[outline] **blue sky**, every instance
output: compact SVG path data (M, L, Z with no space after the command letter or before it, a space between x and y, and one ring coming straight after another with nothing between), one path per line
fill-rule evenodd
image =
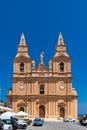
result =
M40 64L39 63L39 60L40 52L44 51L44 62L47 67L50 59L54 56L55 51L55 47L57 43L59 32L62 32L63 37L65 43L67 47L67 51L71 58L72 64L71 63L72 67L73 85L77 91L78 95L78 109L79 113L87 113L87 59L87 0L12 0L2 0L4 1L0 1L0 87L2 88L1 95L1 99L6 102L6 96L8 89L12 87L12 82L13 64L13 60L17 52L17 48L20 40L21 33L24 32L25 38L29 49L29 53L32 59L36 60L36 65Z

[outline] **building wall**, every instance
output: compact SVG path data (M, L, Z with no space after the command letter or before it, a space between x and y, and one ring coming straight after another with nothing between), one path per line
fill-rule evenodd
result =
M18 47L18 52L15 58L14 57L14 61L13 65L14 65L12 80L12 90L9 91L7 96L8 100L11 104L10 104L16 113L20 111L20 108L23 108L25 112L29 114L32 118L38 117L51 118L66 117L70 117L77 118L77 94L75 90L72 86L71 64L71 61L69 56L66 51L66 47L63 41L63 38L61 34L60 34L58 39L58 43L56 47L56 51L54 57L50 60L48 69L45 67L43 59L43 54L41 54L40 61L40 62L37 68L35 67L35 63L30 57L28 54L28 48L25 42L25 39L23 34L22 34L19 46ZM41 89L41 85L44 92L43 94L40 94ZM22 63L22 67L21 65Z

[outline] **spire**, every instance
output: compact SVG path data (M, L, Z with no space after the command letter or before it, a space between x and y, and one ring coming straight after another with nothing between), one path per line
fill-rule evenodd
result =
M54 56L55 57L62 55L64 56L68 56L69 57L66 51L66 45L64 43L62 33L60 32L58 39L57 45L56 48L56 52Z
M28 55L28 47L25 41L25 38L23 33L22 33L20 41L18 48L18 52L16 56L17 57L22 56L29 57L27 58L31 57Z
M61 31L58 38L58 44L60 45L64 45L63 37Z
M20 44L18 45L26 45L26 43L24 33L22 33L20 41Z

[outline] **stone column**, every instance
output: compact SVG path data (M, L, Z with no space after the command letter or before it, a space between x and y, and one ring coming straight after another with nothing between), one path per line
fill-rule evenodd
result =
M28 113L30 116L30 100L28 103Z
M50 115L50 100L49 102L49 117Z
M56 106L55 110L56 108L56 112L57 118L59 116L58 113L59 115L58 110L58 102L56 100Z

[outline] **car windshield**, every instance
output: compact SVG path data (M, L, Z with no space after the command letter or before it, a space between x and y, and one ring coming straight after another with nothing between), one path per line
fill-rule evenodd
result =
M7 120L2 120L3 122L7 124L11 124L12 123L10 119L5 119Z
M41 119L36 119L33 121L41 121Z

